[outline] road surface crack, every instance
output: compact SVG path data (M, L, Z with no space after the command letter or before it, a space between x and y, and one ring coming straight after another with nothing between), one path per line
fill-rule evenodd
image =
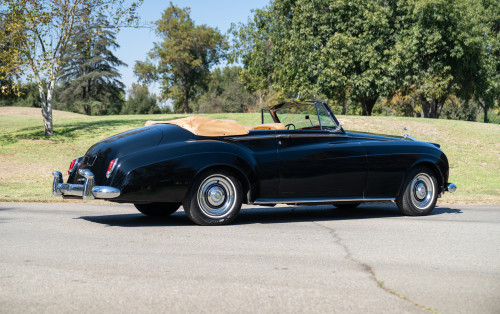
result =
M384 282L377 277L372 267L365 263L354 257L348 246L344 242L333 227L323 225L316 221L312 221L312 223L320 227L329 231L333 238L335 243L342 247L346 253L345 258L361 266L361 268L369 274L371 279L375 281L378 287L389 293L406 301L411 303L417 307L425 311L436 314L441 313L427 306L423 305L396 291L385 286Z

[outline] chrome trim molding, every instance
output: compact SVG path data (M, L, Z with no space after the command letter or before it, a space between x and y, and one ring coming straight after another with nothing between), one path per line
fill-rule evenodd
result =
M356 202L385 201L394 201L396 198L329 198L323 197L325 198L312 198L308 199L304 198L291 198L269 199L271 198L256 199L252 204L258 205L261 204L291 204L314 203L323 203L346 202L352 202L356 201Z
M80 169L79 174L84 177L84 184L74 184L64 183L62 173L58 171L52 172L54 179L53 178L52 194L55 196L74 196L81 197L86 200L91 200L96 198L101 199L109 199L118 197L122 193L119 189L107 186L95 186L94 175L89 169Z
M85 180L83 186L83 194L82 196L84 200L91 200L95 198L91 191L94 186L94 175L90 170L86 169L79 169L79 174L85 178Z
M455 184L451 183L449 183L446 190L450 193L454 193L456 191L457 187Z
M59 185L64 183L62 173L58 171L53 171L52 174L54 178L53 181L52 194L55 196L61 196L62 194L62 192L58 189Z

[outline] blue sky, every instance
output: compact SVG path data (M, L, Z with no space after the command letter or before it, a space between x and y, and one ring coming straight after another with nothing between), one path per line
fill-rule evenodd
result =
M171 2L175 5L182 8L187 7L191 7L191 17L197 25L205 24L209 26L218 28L222 33L226 33L232 23L246 22L251 15L251 9L262 9L269 4L270 0L252 0L248 1L236 0L177 0ZM117 34L117 41L120 46L115 52L116 56L129 66L119 68L122 77L122 81L126 86L127 91L137 79L133 73L133 67L136 60L145 60L147 54L153 46L154 41L160 41L155 35L153 29L142 28L138 29L130 28L124 28ZM169 5L171 1L153 0L145 0L138 12L142 23L155 21L159 19L162 13ZM158 87L156 83L155 86L149 86L153 92L158 92Z

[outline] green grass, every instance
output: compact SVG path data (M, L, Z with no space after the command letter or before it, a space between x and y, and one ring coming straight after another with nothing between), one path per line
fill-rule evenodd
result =
M90 117L81 115L55 116L54 123L54 136L50 138L43 137L43 128L41 116L28 116L0 115L0 201L57 201L51 194L52 170L58 170L64 172L75 157L82 156L92 144L109 136L144 125L147 120L169 120L186 116L172 113L172 115L139 115ZM450 162L450 181L456 183L458 188L455 194L446 194L440 202L457 203L481 203L500 204L500 125L486 124L471 122L409 118L380 117L338 116L346 130L361 131L394 135L403 135L402 128L406 125L409 134L420 140L440 143ZM232 119L246 125L255 125L260 123L260 113L248 114L211 114L206 116L223 119Z

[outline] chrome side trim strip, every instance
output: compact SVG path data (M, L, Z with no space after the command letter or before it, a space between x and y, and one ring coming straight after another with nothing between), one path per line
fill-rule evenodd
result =
M231 137L230 139L235 141L250 140L271 139L276 139L278 135L274 134L270 134L272 135L267 134L265 135L253 135L237 137Z
M394 201L396 198L329 198L323 197L325 198L289 198L271 199L269 198L257 199L252 203L257 205L262 204L293 204L314 203L323 203L346 202L355 202L388 201Z

